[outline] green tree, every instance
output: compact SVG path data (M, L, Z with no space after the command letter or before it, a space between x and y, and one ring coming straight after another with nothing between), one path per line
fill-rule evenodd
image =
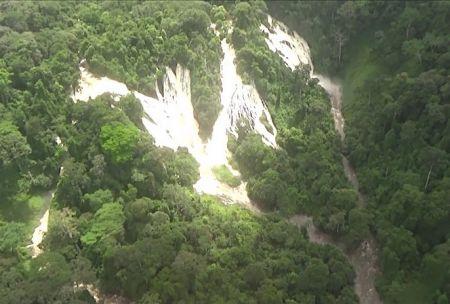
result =
M81 284L81 283L86 285L95 283L96 279L96 275L91 263L90 260L80 255L77 255L76 259L71 260L72 275L72 279L77 285Z
M0 245L0 251L4 254L13 254L19 247L24 245L24 242L26 237L25 230L25 226L23 223L11 222L0 222L0 238L2 241Z
M139 130L135 127L131 125L127 125L120 123L111 123L103 126L102 125L100 135L101 141L101 145L106 154L111 158L114 163L119 164L132 160L136 146L139 139Z
M125 218L122 205L118 203L106 203L96 212L94 217L92 221L90 229L81 237L81 240L84 245L91 246L99 241L108 238L112 238L118 241L123 240L124 230L123 226Z
M21 170L25 169L25 165L26 165L28 161L27 156L31 153L31 149L26 140L24 136L20 133L18 129L15 125L8 121L0 121L0 169L6 166L13 166Z
M256 264L251 264L247 266L244 270L244 278L249 287L254 290L258 288L263 281L265 280L266 276L266 271L264 267L265 266L260 263L254 263Z
M370 237L370 229L371 217L368 211L364 209L360 208L356 208L349 211L348 217L348 228L349 230L347 234L346 239L350 246L356 246L362 241Z
M10 74L6 68L6 65L4 61L2 60L0 60L0 98L2 99L6 99L6 94L8 90L9 85L11 84L11 80L9 79L10 75Z
M199 165L193 156L189 153L187 149L183 148L179 148L177 152L175 153L173 158L166 166L168 175L171 176L171 182L176 183L180 185L189 187L196 183L200 177L198 169Z
M200 255L184 250L180 250L174 260L171 266L173 270L173 274L171 276L171 280L177 285L181 287L178 291L180 292L177 298L181 300L187 298L188 298L188 294L195 292L198 278L201 276L203 271L205 271L206 263L205 258Z
M397 258L401 263L400 265L410 267L417 262L417 244L411 232L403 228L394 228L389 231L384 233L383 238L385 242L384 246L386 250L390 250Z
M152 216L152 213L156 206L160 203L152 200L146 197L143 197L130 202L125 206L126 223L127 227L127 234L129 238L135 240L140 233L150 220Z
M203 11L197 9L189 8L182 13L180 17L181 28L186 34L191 35L196 32L203 34L207 31L211 21L207 13Z
M138 127L142 129L143 128L142 119L144 116L143 108L139 100L133 95L129 94L129 95L122 97L119 102L119 107L123 110L130 120L132 122Z
M286 185L281 179L277 171L269 169L262 174L261 178L249 181L247 188L249 193L249 197L262 204L262 206L266 208L271 209L279 205L284 194L287 189Z
M320 260L315 258L313 258L308 264L305 269L302 278L301 284L301 288L319 295L328 283L329 271L327 265Z
M44 244L51 250L55 250L69 246L73 252L79 241L80 233L78 230L79 222L74 211L69 208L63 208L62 210L52 209L52 215L50 218L49 224L48 231L44 240Z
M76 207L81 209L83 207L81 206L83 193L89 184L90 180L86 173L86 169L85 164L74 161L74 159L69 159L64 162L62 169L62 173L55 196L56 197L56 201L64 206Z
M88 193L84 194L83 199L83 200L88 206L88 210L92 212L95 212L103 206L104 204L113 202L114 201L113 196L110 190L99 189L93 193Z
M69 285L70 287L73 283L71 280L71 270L69 265L61 254L54 252L45 252L31 261L29 274L29 281L27 285L27 289L30 294L30 298L35 301L39 299L44 302L48 302L57 297L58 294L63 291L63 287Z
M271 303L275 304L279 304L283 303L283 299L280 291L274 286L273 282L266 280L263 284L256 292L256 296L258 300L258 303L267 304Z

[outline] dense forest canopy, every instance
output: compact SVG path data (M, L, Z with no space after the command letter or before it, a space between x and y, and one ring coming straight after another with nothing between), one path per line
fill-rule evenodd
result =
M358 173L362 190L367 196L370 212L374 220L372 225L381 246L381 260L383 275L379 282L379 288L387 302L426 302L447 303L449 287L450 176L450 157L449 50L449 28L450 6L447 1L413 2L330 2L322 4L310 2L285 2L281 5L272 4L273 11L295 29L305 35L313 47L314 59L319 68L338 75L343 79L344 99L344 115L346 119L346 149Z
M376 286L384 303L449 303L450 292L450 163L449 2L291 1L188 1L20 2L0 1L0 296L2 303L96 303L89 286L102 294L115 295L141 303L358 303L354 288L355 272L345 255L373 235L378 243L380 271ZM193 186L200 179L199 164L186 148L171 149L157 146L141 122L145 114L141 104L134 94L118 98L105 94L87 102L74 102L71 97L80 80L79 63L83 62L93 74L125 83L128 87L153 97L161 87L165 69L180 64L190 70L192 103L201 138L208 140L221 110L221 39L225 37L235 50L237 70L244 82L254 86L269 110L277 131L277 149L270 147L244 123L237 138L230 136L228 143L232 164L242 175L237 179L226 166L213 168L218 179L234 188L244 182L250 199L265 213L255 213L239 206L224 206L219 198L196 193ZM310 74L311 67L301 65L292 72L278 55L269 49L259 25L266 24L269 13L303 36L310 43L315 69L341 79L346 138L343 144L334 128L328 95ZM312 215L315 225L344 247L344 251L330 245L317 245L309 241L307 231L289 224L286 218L298 214ZM51 207L48 231L41 245L42 253L33 259L28 246L43 209ZM341 160L343 152L355 167L366 206L361 205L359 193L346 178Z

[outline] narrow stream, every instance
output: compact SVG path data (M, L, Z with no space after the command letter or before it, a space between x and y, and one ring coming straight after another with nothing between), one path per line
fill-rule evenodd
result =
M345 122L341 111L342 99L342 88L340 84L323 75L315 74L309 47L306 41L295 32L288 29L283 23L274 20L268 15L268 23L269 27L261 24L260 30L268 36L265 40L269 48L280 56L288 67L294 70L300 65L310 65L310 76L319 80L319 84L329 95L332 108L331 110L336 130L340 136L342 142L345 137L344 128ZM359 298L361 304L378 304L382 302L375 288L375 279L378 273L378 259L376 242L372 236L366 240L356 249L349 252L342 243L335 240L330 236L317 228L313 223L312 218L304 215L298 215L291 218L290 222L300 227L306 227L309 237L311 241L320 244L328 244L333 245L341 249L346 254L356 273L355 284L355 291ZM360 191L356 173L348 159L342 154L342 164L347 178L358 194L358 203L360 207L365 207L365 201L364 197Z

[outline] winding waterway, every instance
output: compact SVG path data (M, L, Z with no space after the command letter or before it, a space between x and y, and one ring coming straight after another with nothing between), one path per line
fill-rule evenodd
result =
M336 130L343 142L345 137L344 126L345 121L341 111L342 99L342 88L340 84L323 75L315 74L309 47L306 41L295 32L290 30L282 23L273 19L268 15L268 27L262 24L260 28L266 35L266 42L269 48L280 56L288 67L294 70L300 65L310 65L310 78L318 78L318 84L328 93L331 104L331 110ZM329 244L340 248L346 254L356 273L355 284L355 291L359 298L362 304L377 304L382 303L380 298L375 288L375 279L378 273L377 248L376 243L372 236L367 239L355 250L348 251L342 243L335 240L331 237L317 228L313 223L312 218L304 215L298 215L291 218L290 222L299 227L306 227L310 241L320 244ZM358 202L360 207L365 207L365 202L363 194L359 190L359 186L356 173L346 156L342 154L342 162L346 177L358 193Z

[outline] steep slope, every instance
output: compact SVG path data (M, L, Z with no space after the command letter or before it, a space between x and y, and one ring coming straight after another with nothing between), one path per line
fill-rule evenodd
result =
M175 73L167 67L163 83L163 93L160 93L156 83L156 99L134 91L130 91L125 84L110 79L106 77L98 78L89 73L83 66L85 62L80 63L80 71L81 77L79 86L75 91L72 97L74 101L87 101L103 94L110 94L119 101L120 97L132 94L140 101L145 115L142 119L143 125L152 136L157 146L164 146L175 150L181 147L186 147L200 165L200 178L194 186L199 193L205 193L218 196L228 203L237 203L252 206L247 196L244 183L236 187L232 187L218 180L213 173L213 168L224 164L234 175L240 175L229 164L229 153L227 147L228 135L237 136L238 125L246 123L256 132L261 135L264 142L269 146L276 147L276 129L273 125L269 112L262 102L256 90L251 86L243 84L236 72L234 51L225 39L221 42L224 55L221 66L222 84L222 94L221 99L222 109L214 126L211 138L204 143L200 137L198 124L194 117L194 113L191 101L189 71L178 64ZM270 133L262 123L262 117L267 118Z
M268 17L269 28L262 24L260 29L268 36L265 40L268 46L273 52L278 54L289 68L294 71L300 65L309 65L310 73L310 78L316 78L319 80L318 84L328 93L331 104L331 112L333 116L335 128L343 142L345 138L344 127L344 119L341 112L342 98L342 90L341 86L325 76L314 73L314 69L308 44L295 32L290 31L285 25L269 16ZM361 303L374 304L382 303L375 288L375 280L378 274L377 250L375 241L371 235L355 250L351 251L348 255L349 259L356 271L355 286L355 290L359 298ZM344 244L331 240L333 239L321 232L311 223L311 219L300 216L294 216L290 221L300 226L306 225L311 240L320 244L331 244L346 249ZM342 155L342 161L344 170L349 181L358 193L359 202L361 207L365 207L366 203L362 195L358 190L358 181L354 170L345 155Z
M448 285L450 278L447 273L440 270L449 266L450 260L441 253L448 249L449 223L448 177L449 163L448 126L450 114L448 103L448 38L449 32L448 19L450 8L448 2L382 2L358 3L349 1L341 2L328 2L326 8L314 3L286 3L271 8L293 28L312 37L315 54L323 55L314 59L321 67L341 74L344 86L344 112L346 119L346 143L349 153L349 158L358 171L359 186L365 194L370 212L374 219L372 227L380 245L380 258L383 274L378 286L385 301L389 303L432 303L445 302L450 296ZM337 53L339 41L341 45L342 60L338 62ZM322 58L325 53L330 54L327 59Z

